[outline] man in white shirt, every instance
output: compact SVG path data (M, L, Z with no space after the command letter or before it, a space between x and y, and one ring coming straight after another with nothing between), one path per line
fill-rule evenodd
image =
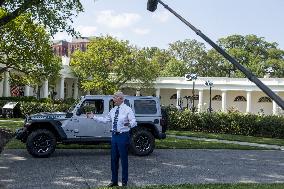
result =
M95 121L104 122L104 123L108 122L112 122L112 128L111 133L112 131L111 148L111 164L112 178L111 183L107 186L112 187L118 186L118 177L119 161L119 157L121 158L122 172L122 186L127 186L128 178L128 147L130 140L129 132L131 128L137 125L134 113L131 108L124 103L124 96L122 92L115 92L113 99L115 107L110 110L108 116L104 117L98 117L91 115L91 116Z

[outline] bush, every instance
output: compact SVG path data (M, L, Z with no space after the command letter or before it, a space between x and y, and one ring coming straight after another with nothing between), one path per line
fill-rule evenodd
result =
M22 102L20 105L20 109L23 115L28 115L43 112L65 112L69 109L70 105L68 104L54 104L48 103L30 102Z
M168 113L167 112L169 122L168 127L170 130L193 131L198 132L217 133L232 134L248 136L275 137L273 138L284 138L284 117L272 115L263 116L261 115L248 114L244 114L236 112L228 113L219 112L209 113L204 112L202 113L193 113L187 110L183 111L179 111L170 109L167 109Z
M23 117L26 115L28 115L43 112L56 112L56 111L60 112L64 112L68 110L75 101L76 100L71 99L61 100L53 100L49 98L35 99L37 98L30 96L31 97L26 97L22 96L24 97L0 97L0 110L2 110L2 108L6 103L11 102L19 102L19 112L18 110L16 115L14 110L14 115L15 113L14 117ZM5 115L2 115L2 117L5 117ZM1 113L2 114L2 111L0 111Z

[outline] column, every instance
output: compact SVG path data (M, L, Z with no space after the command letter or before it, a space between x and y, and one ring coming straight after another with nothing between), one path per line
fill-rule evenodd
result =
M10 97L11 95L10 91L10 87L9 78L10 76L8 71L7 70L4 74L3 89L3 97Z
M180 108L179 103L181 96L181 89L177 89L176 94L177 94L176 105L177 108Z
M160 98L160 88L156 88L156 97Z
M3 90L0 90L0 97L3 97L4 92L3 91L4 87L3 89L4 77L1 81L0 79L0 88Z
M39 95L40 91L39 92L39 87L37 84L34 89L34 97L38 99L40 98L40 93Z
M246 113L251 113L252 107L252 99L251 95L252 91L246 91L247 93L247 100L246 109Z
M272 111L273 115L278 115L278 109L277 111L278 107L278 106L276 102L274 101L272 101ZM278 94L276 91L275 94Z
M26 85L25 84L24 92L24 96L30 96L30 86Z
M46 79L43 83L43 94L42 98L48 98L48 80Z
M74 91L73 98L76 99L78 98L78 81L77 78L74 82Z
M141 94L140 89L137 89L136 92L136 96L141 96Z
M223 90L222 91L222 110L223 112L227 112L227 91Z
M63 77L61 77L60 80L60 84L59 97L60 99L64 99L64 82L65 78Z
M199 99L198 108L198 112L202 112L203 110L203 90L199 90Z

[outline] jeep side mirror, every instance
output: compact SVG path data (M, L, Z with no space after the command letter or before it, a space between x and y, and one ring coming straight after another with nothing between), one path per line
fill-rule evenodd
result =
M82 114L82 109L80 108L78 109L77 110L76 115L79 116Z
M66 117L67 118L71 118L73 115L73 113L71 112L67 112Z

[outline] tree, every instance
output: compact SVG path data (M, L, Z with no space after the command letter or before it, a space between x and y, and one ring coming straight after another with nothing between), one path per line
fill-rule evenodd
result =
M273 42L269 42L265 41L263 37L258 37L255 35L248 35L244 36L238 35L234 35L223 38L218 40L219 45L223 48L241 64L250 70L258 77L262 77L266 74L265 71L266 68L272 67L274 71L271 76L278 77L284 77L284 73L283 69L284 65L284 51L278 48L278 44ZM218 58L220 62L219 61L219 65L228 69L234 69L231 63L223 58ZM237 77L244 77L244 74L237 70L234 76ZM213 55L214 53L210 54Z
M206 52L205 45L195 40L186 39L185 41L177 41L173 43L170 44L169 51L176 59L183 62L187 68L188 73L196 73L200 75L202 74L202 72L198 73L199 71L197 65L202 63L207 60L206 59Z
M14 19L26 13L30 13L33 20L35 20L46 27L52 35L60 31L66 31L69 33L74 35L75 33L74 29L70 25L73 17L78 15L78 13L83 11L82 5L79 0L66 0L62 1L54 0L0 0L0 8L6 12L0 16L0 28L1 28L10 22Z
M146 47L142 49L146 52L146 54L147 58L152 61L156 61L155 62L160 65L160 70L163 70L166 65L173 57L168 50L162 49L157 48L159 47Z
M44 28L34 23L29 15L21 15L7 24L1 28L0 33L1 36L0 41L0 62L1 66L0 71L1 76L4 71L12 70L21 75L22 82L29 83L38 83L44 79L55 79L61 69L61 63L59 58L54 56L51 48L50 39L50 35L46 32ZM5 13L0 10L0 17Z
M81 85L84 90L96 90L96 93L111 94L116 90L122 87L127 82L135 80L137 83L136 88L150 86L153 81L158 75L159 66L154 62L147 59L147 55L145 50L139 50L129 45L128 41L120 41L107 35L106 37L98 37L91 41L86 52L78 51L74 52L71 58L71 68L80 80Z
M184 62L178 60L174 58L167 63L164 69L160 72L160 76L165 77L184 77L186 73L188 73L190 72L188 68Z

